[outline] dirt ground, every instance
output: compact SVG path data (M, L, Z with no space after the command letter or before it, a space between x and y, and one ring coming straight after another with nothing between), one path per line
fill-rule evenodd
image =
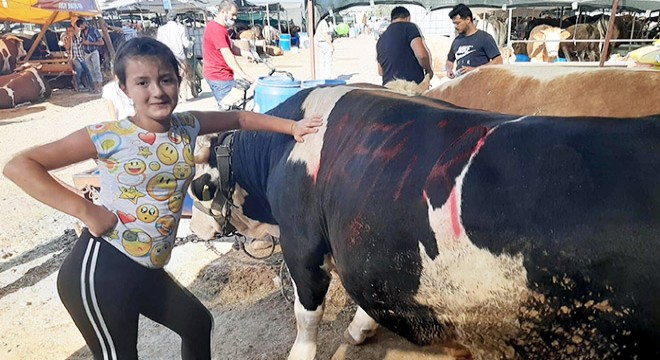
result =
M55 285L57 269L75 242L75 219L56 212L23 194L18 188L0 175L0 298L0 358L8 360L19 359L89 359L91 355L58 298ZM282 276L283 290L277 285L281 270L280 252L263 261L252 260L241 252L231 251L231 243L214 243L222 255L208 249L206 244L186 235L186 226L182 223L179 241L167 269L183 284L189 287L213 313L215 319L214 340L214 354L217 359L285 359L296 335L295 321L292 304L292 290L285 271ZM0 112L0 168L18 151L60 138L84 126L107 119L106 103L99 95L79 93L64 89L55 91L49 101ZM448 359L442 350L418 348L383 328L362 347L349 346L343 341L342 334L352 318L355 306L335 279L328 295L325 315L319 334L318 359ZM353 39L337 39L333 75L350 83L359 82L380 83L375 61L375 41L369 35ZM147 319L142 319L138 346L141 359L179 359L179 338L167 329ZM302 50L274 58L273 63L278 69L290 71L300 80L310 79L309 51ZM204 91L199 98L179 105L178 110L215 110L215 103L205 83ZM74 174L93 168L93 163L90 161L53 172L56 177L71 185ZM256 75L266 75L268 70L265 66L241 61L249 73Z

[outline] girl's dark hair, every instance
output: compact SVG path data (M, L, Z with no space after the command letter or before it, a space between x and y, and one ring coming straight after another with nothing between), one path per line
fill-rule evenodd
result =
M113 62L114 72L118 79L120 85L125 85L126 81L126 67L128 59L132 58L145 57L156 59L172 66L179 82L181 82L181 77L179 67L179 62L171 50L164 44L152 38L146 37L137 37L127 41L120 46L117 51Z

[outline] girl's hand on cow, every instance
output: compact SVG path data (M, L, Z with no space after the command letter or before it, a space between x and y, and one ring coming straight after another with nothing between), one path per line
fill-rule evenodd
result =
M91 235L95 237L100 237L116 227L118 220L114 213L101 206L96 205L92 205L86 213L85 219L81 219L87 227Z
M318 127L323 124L321 117L313 117L311 118L306 118L299 121L294 121L291 126L291 134L297 142L304 142L303 136L310 133L315 133L319 131Z

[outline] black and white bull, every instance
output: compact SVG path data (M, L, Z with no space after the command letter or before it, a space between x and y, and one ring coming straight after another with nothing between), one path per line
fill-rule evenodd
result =
M360 307L344 336L357 345L373 334L379 323L416 344L462 344L477 358L564 359L587 358L659 358L660 331L660 115L637 119L521 117L450 108L434 100L346 86L303 90L270 112L275 115L296 119L322 114L326 122L318 133L306 136L304 143L295 143L291 137L272 133L237 132L229 143L232 167L225 185L219 178L216 139L211 139L210 163L201 166L190 190L217 219L193 213L193 231L205 221L224 223L223 191L233 188L230 222L248 236L269 232L280 237L283 255L294 282L297 335L289 359L313 359L331 270L336 270L347 292Z

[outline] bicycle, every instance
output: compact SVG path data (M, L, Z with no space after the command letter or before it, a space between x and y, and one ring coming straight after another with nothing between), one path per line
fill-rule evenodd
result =
M189 73L186 80L189 82L191 94L192 94L193 98L197 98L201 94L202 90L203 68L202 59L197 57L194 50L195 48L195 41L194 37L188 37L191 44L189 48L184 49L186 56L186 60L188 68Z
M234 88L231 91L222 101L229 110L243 110L252 111L254 108L254 104L255 90L250 82L244 79L236 79ZM258 55L256 51L252 51L251 54L255 60L255 62L266 65L270 70L267 76L272 76L275 74L283 74L293 81L294 79L293 74L284 70L277 70L269 59L265 59ZM248 94L252 88L252 92L249 96Z

